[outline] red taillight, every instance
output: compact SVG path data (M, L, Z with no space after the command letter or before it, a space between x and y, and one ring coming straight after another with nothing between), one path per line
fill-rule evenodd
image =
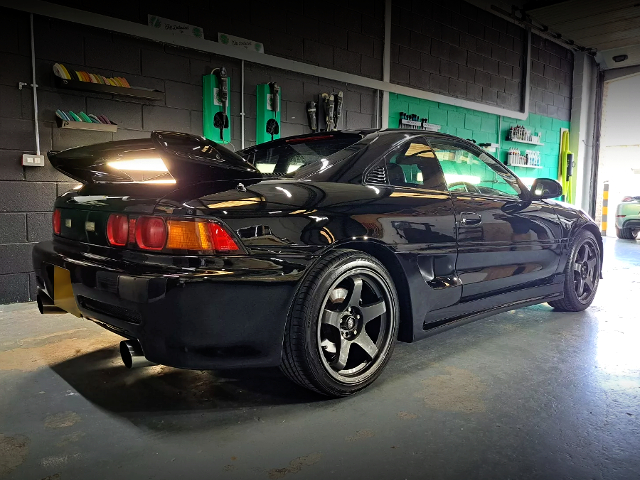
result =
M225 252L236 251L240 249L233 239L229 234L223 227L216 223L209 223L209 229L214 245L215 250L218 252Z
M136 220L136 218L129 219L129 227L128 243L133 245L136 241L135 234L136 236Z
M61 213L59 209L55 209L53 213L52 220L52 222L53 230L56 235L60 235L61 231Z
M107 227L107 237L110 245L117 246L124 246L127 244L129 237L129 220L127 215L119 214L111 214L108 220Z
M136 242L140 248L150 250L161 250L164 248L166 240L166 227L163 218L159 217L138 217L135 228L136 232Z

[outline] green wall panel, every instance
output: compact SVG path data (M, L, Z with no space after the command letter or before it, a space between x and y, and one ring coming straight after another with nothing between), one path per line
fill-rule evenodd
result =
M541 152L541 170L523 167L510 167L518 176L534 178L538 177L557 178L560 147L560 132L562 128L569 129L570 121L563 121L531 113L526 120L518 120L513 118L486 113L442 103L390 93L389 126L396 129L399 124L399 113L403 112L428 118L429 122L442 126L441 132L467 139L472 139L479 143L500 143L500 150L493 154L502 162L506 163L509 148L518 148L523 154L527 150L536 150ZM507 141L509 127L521 124L534 133L540 133L542 145L538 146Z

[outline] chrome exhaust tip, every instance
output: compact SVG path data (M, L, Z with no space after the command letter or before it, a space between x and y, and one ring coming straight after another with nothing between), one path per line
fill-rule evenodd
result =
M38 309L41 314L63 314L68 313L62 309L55 305L53 301L43 290L39 290L37 296L37 301Z
M129 340L125 341L121 341L119 347L121 358L125 366L129 369L137 368L156 365L156 364L146 359L139 342L136 340Z

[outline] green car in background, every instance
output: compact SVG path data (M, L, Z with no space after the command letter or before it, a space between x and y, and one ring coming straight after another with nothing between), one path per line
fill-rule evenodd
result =
M637 238L640 231L640 196L628 196L623 198L622 202L618 206L616 210L615 225L617 238L626 239L633 240Z

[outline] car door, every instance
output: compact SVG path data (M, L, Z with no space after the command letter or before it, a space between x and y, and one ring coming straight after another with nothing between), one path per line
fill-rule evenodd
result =
M559 220L553 208L542 201L528 201L529 195L525 188L504 166L481 150L473 147L464 142L433 140L430 144L440 163L455 209L458 252L456 271L462 283L462 301L533 285L550 278L556 273L561 252L561 230Z
M455 276L455 264L457 253L455 238L455 219L453 205L438 160L423 136L419 135L410 138L391 152L365 175L365 183L373 188L384 188L390 192L376 205L375 222L383 233L383 240L388 245L393 245L401 262L408 274L415 314L424 316L425 312L453 305L460 300L461 288ZM422 321L416 324L422 330Z

